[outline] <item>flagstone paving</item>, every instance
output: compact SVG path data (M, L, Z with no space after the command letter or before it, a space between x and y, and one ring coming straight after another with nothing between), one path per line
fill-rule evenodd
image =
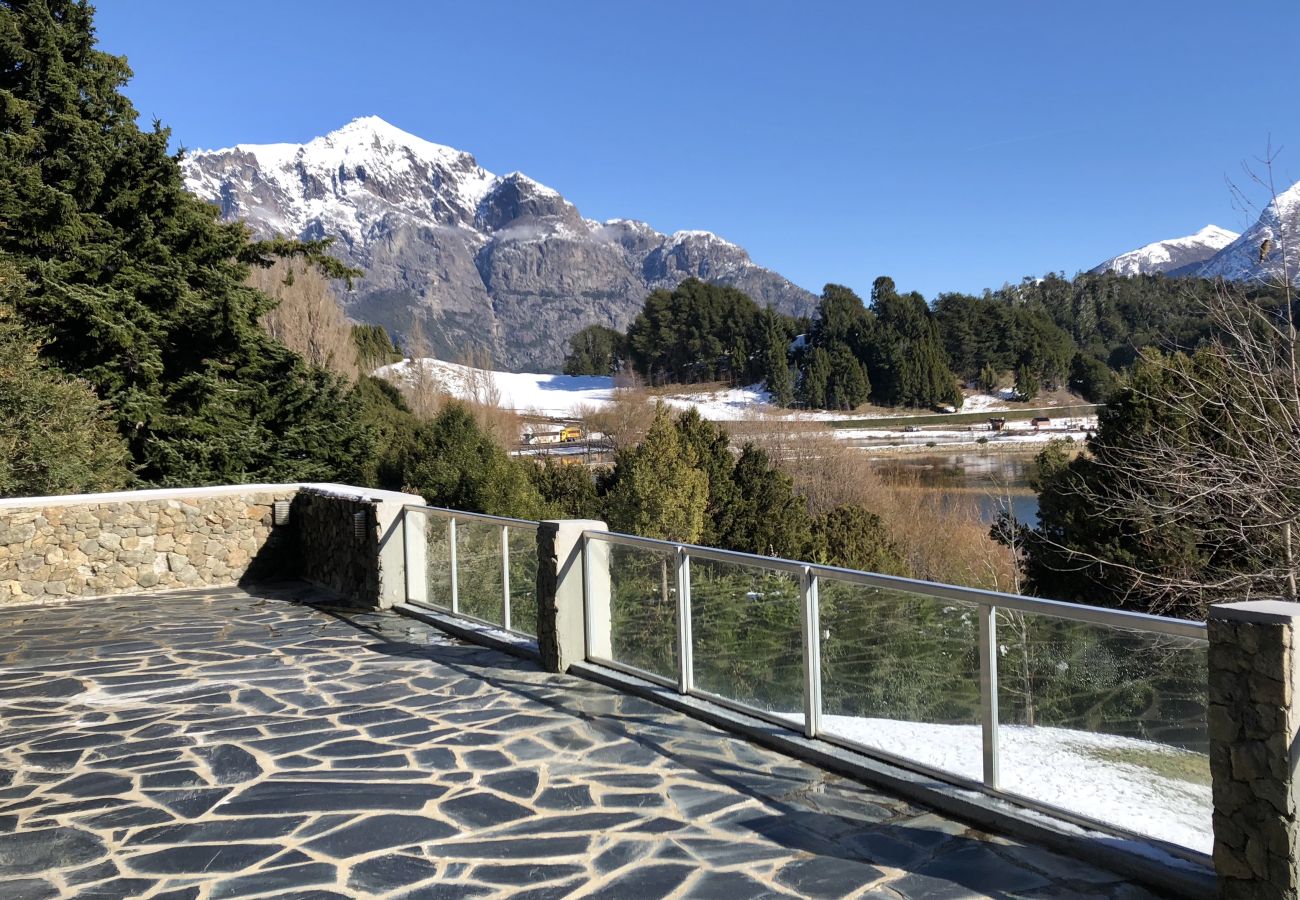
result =
M354 613L313 604L314 590L300 585L248 592L228 589L118 598L6 611L0 643L0 898L470 897L753 898L1151 897L1113 874L1043 850L988 835L630 696L450 638L427 626L393 614Z

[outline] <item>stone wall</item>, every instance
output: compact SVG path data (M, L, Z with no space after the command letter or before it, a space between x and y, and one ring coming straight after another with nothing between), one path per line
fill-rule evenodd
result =
M0 605L52 602L70 598L209 585L232 585L244 578L261 579L296 573L296 547L287 530L273 525L273 502L294 498L298 485L257 485L247 487L138 492L0 501Z
M1296 900L1300 884L1300 860L1296 857L1300 836L1297 802L1297 764L1300 759L1300 716L1296 708L1298 681L1295 628L1300 621L1300 604L1271 601L1253 601L1212 607L1208 622L1210 644L1209 699L1210 758L1213 794L1214 862L1219 882L1219 896L1228 900Z
M299 550L304 577L351 600L377 597L379 589L378 537L372 524L374 520L373 504L359 498L351 498L304 489L294 501L292 517L297 526ZM357 515L364 518L358 523Z

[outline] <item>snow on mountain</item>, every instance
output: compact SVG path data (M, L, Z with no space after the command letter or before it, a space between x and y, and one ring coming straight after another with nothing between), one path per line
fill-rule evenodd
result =
M1109 259L1090 270L1093 274L1109 271L1126 276L1167 272L1208 260L1239 237L1237 234L1214 225L1208 225L1194 234L1183 237L1154 242Z
M1239 281L1280 280L1285 269L1294 283L1300 283L1300 183L1296 183L1270 202L1254 225L1210 259L1179 274ZM1261 248L1267 250L1261 260ZM1284 247L1286 252L1285 267L1283 256Z
M680 231L669 236L633 219L589 220L557 191L518 171L499 176L481 167L470 153L419 138L371 115L303 144L239 144L230 148L193 152L181 164L188 189L221 207L224 218L245 220L260 237L281 234L307 239L335 237L334 252L366 274L344 302L353 319L384 325L399 338L420 318L437 354L455 358L473 350L486 351L500 367L508 369L558 369L568 336L591 323L625 328L639 311L647 293L695 277L739 287L762 305L801 315L811 313L817 298L773 272L753 263L744 249L707 231Z

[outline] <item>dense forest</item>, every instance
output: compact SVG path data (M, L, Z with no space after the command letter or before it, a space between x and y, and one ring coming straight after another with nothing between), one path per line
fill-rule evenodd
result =
M1213 330L1206 309L1219 287L1211 280L1105 274L1032 278L978 295L945 292L929 304L918 293L900 293L890 278L878 277L866 304L850 288L827 284L814 318L801 320L762 308L738 290L688 279L674 290L653 292L625 335L605 326L588 326L571 337L564 372L576 375L633 371L652 384L727 381L739 384L764 383L777 405L850 410L868 401L883 406L940 407L959 404L961 385L989 390L1014 386L1021 396L1031 400L1041 389L1067 388L1094 402L1101 402L1146 348L1168 351L1191 349L1211 336ZM1277 302L1278 290L1256 284L1248 289L1252 300Z

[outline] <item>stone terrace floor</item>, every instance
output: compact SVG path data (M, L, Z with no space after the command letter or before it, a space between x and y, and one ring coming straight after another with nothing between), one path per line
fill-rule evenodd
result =
M439 631L397 615L353 613L312 604L312 589L293 585L250 593L237 589L138 596L5 611L0 644L0 898L468 897L835 897L1150 897L1116 876L1049 852L989 835L739 739L645 701L447 637Z

